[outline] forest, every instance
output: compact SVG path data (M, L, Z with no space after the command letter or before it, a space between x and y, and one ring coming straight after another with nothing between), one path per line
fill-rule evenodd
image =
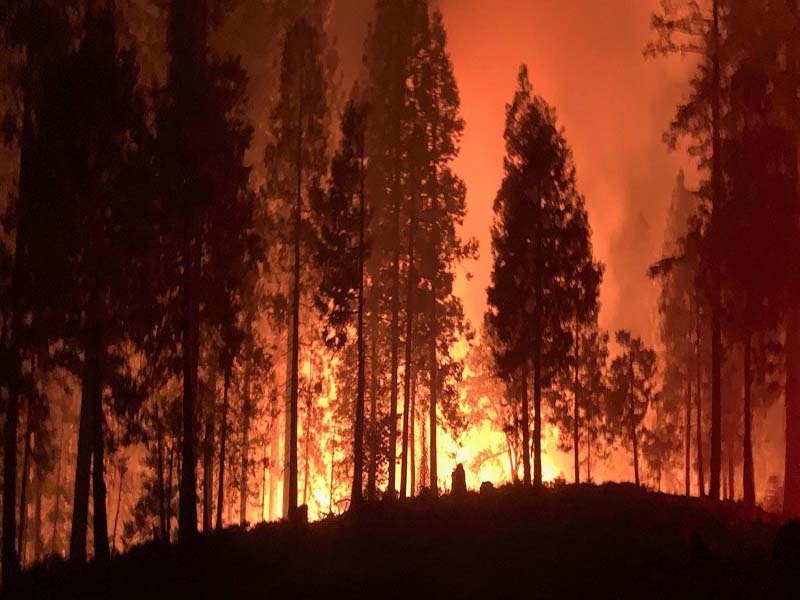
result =
M540 91L535 63L520 58L503 112L502 175L493 198L470 195L459 158L468 128L448 33L453 1L371 0L355 58L331 24L334 11L357 13L356 2L329 0L19 0L0 3L0 434L2 438L2 578L4 589L36 584L42 568L54 569L47 598L75 568L95 578L142 568L143 548L155 548L152 560L211 566L222 547L248 565L248 547L286 566L270 590L292 591L302 563L279 544L316 556L346 546L346 559L383 565L359 582L379 587L398 575L380 570L403 561L426 574L424 561L402 556L394 543L432 554L441 534L459 544L496 543L487 524L496 518L506 546L489 564L502 571L504 553L540 535L578 536L519 516L539 511L567 523L574 511L593 511L616 524L614 506L627 506L633 520L621 530L635 538L651 526L663 543L636 542L672 558L687 577L698 568L721 585L760 586L779 527L800 517L800 11L797 0L663 0L654 3L638 58L654 70L661 60L679 60L685 71L681 100L653 133L686 164L673 178L675 188L649 191L669 201L664 221L649 225L663 245L636 277L656 289L652 334L608 319L601 299L610 263L593 238L596 205L582 189L582 168L555 107ZM489 566L472 572L461 557L447 563L464 578L446 590L485 589ZM465 306L465 288L477 268L488 273L478 319ZM485 245L464 222L476 204L490 208ZM363 547L371 527L383 544L374 558ZM673 539L668 518L689 528L686 541ZM701 546L719 517L725 537ZM639 564L657 592L658 564ZM621 298L623 310L638 311L642 298ZM794 530L794 565L800 565L800 535ZM609 543L595 522L588 539ZM232 558L219 571L236 579ZM611 580L598 561L592 576ZM648 525L648 509L667 516ZM586 558L562 541L572 560ZM741 581L724 578L734 564Z

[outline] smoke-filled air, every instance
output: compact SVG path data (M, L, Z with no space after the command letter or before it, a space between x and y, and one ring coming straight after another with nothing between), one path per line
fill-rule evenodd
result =
M797 0L129 0L18 0L0 3L0 427L2 441L2 594L7 598L358 597L792 597L800 588L800 7Z

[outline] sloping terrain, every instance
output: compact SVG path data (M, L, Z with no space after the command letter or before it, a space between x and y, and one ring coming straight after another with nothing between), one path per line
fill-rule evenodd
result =
M451 598L768 598L795 597L790 577L799 577L797 528L794 524L781 529L778 519L765 513L744 515L739 507L648 492L629 485L561 486L536 492L511 486L480 494L367 505L363 511L303 526L282 523L261 525L250 531L230 530L202 537L190 545L147 544L105 564L77 568L57 561L26 573L12 596L22 598L126 598L146 600L189 598L245 599L258 598L446 597Z

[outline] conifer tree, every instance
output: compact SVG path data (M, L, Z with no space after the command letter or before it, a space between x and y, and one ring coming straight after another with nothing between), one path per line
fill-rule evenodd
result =
M524 476L525 483L530 485L531 477L528 456L528 413L527 390L528 368L532 366L534 394L534 484L541 487L542 391L551 385L568 356L572 343L571 324L581 297L579 286L573 284L582 267L591 264L587 219L583 202L575 187L575 175L571 152L556 124L554 112L542 98L532 94L527 69L524 65L519 72L517 91L506 112L504 178L494 204L495 220L492 231L494 262L491 285L488 290L489 313L487 319L497 343L495 351L498 368L506 376L517 373L521 380Z

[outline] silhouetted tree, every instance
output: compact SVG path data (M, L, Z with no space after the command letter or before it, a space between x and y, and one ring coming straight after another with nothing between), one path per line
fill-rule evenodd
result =
M369 243L366 237L368 216L365 201L365 153L364 140L366 121L366 105L358 98L359 92L356 87L342 117L340 147L332 162L329 190L318 193L315 211L321 224L319 249L316 257L323 274L317 302L325 320L323 337L330 346L341 347L346 343L355 308L357 356L357 387L354 408L354 457L351 506L357 507L363 498L365 407L364 284L364 268Z
M530 484L527 443L527 367L532 364L534 392L534 482L539 487L543 481L541 464L542 390L548 388L567 359L572 343L571 324L583 293L582 287L574 284L583 268L596 269L591 259L588 223L582 197L577 193L571 152L556 124L554 113L542 98L532 95L527 69L524 65L520 70L514 101L507 108L505 138L506 142L505 177L494 204L495 220L492 231L494 262L491 285L488 290L489 313L487 319L497 343L496 356L500 370L503 374L519 373L522 381L523 450L525 483Z
M616 340L622 352L612 361L609 372L609 391L606 405L609 419L614 425L616 437L627 437L632 446L634 473L635 485L640 485L639 453L640 433L641 425L651 404L658 400L658 393L655 388L655 380L657 367L655 351L645 346L640 338L633 337L629 331L621 330L616 333Z
M297 503L297 429L299 349L302 252L310 225L306 210L310 190L319 189L321 179L326 170L327 112L326 82L321 62L322 44L321 34L316 27L304 19L299 19L286 33L281 64L280 97L272 115L272 134L275 141L266 150L266 161L270 169L269 193L291 208L291 217L286 224L290 234L285 241L292 246L293 263L290 290L290 332L288 375L289 395L287 455L288 515L294 519Z

